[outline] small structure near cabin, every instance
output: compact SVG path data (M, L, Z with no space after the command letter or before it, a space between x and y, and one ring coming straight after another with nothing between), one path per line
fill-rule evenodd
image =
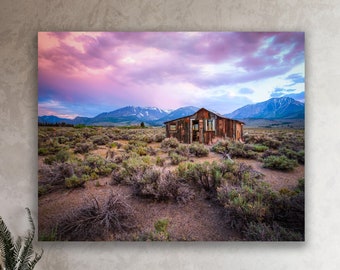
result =
M219 139L223 139L230 138L234 140L239 140L243 138L243 127L244 123L238 120L230 119L216 113L210 111L204 108L202 108L192 115L187 116L165 122L164 123L166 127L166 135L169 139L170 137L177 138L179 142L183 143L187 143L198 142L206 144L211 144L215 143Z

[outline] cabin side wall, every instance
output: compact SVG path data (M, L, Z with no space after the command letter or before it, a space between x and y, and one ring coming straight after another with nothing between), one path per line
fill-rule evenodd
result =
M175 121L168 122L166 125L166 137L171 138L176 138L179 142L184 143L190 143L189 138L190 140L189 133L190 133L189 130L190 121L189 117L185 117L187 118L177 120Z

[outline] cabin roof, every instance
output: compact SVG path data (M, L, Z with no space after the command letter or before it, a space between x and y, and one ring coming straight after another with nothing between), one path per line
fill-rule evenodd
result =
M165 124L175 121L189 117L191 117L195 115L197 113L202 110L205 110L216 115L221 118L229 120L233 120L238 122L242 124L246 124L244 122L234 119L228 118L218 113L210 111L204 108L201 108L194 113L190 115L185 116L171 120L164 122L164 124Z

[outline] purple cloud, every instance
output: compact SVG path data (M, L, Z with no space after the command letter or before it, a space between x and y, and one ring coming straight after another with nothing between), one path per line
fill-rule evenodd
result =
M303 77L298 74L285 75L294 67L304 62L304 34L299 32L286 32L282 33L270 32L263 33L257 32L117 32L110 33L82 32L57 32L53 33L41 32L39 36L38 49L38 74L39 102L56 101L63 106L72 107L75 114L80 111L81 103L84 107L95 106L109 108L115 108L127 105L137 105L160 106L164 108L168 108L187 104L188 99L199 103L203 100L208 103L215 100L213 88L237 85L240 95L256 95L256 91L246 87L241 87L243 83L257 82L278 76L284 76L293 83L302 83ZM228 101L236 103L236 99L229 96ZM239 99L240 103L248 102L252 100ZM80 104L76 106L71 104Z

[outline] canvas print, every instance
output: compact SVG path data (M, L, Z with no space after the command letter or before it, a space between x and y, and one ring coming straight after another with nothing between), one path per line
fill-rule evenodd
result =
M303 32L38 32L38 190L39 220L38 233L40 241L304 241L305 194L304 187L304 160L305 64Z

